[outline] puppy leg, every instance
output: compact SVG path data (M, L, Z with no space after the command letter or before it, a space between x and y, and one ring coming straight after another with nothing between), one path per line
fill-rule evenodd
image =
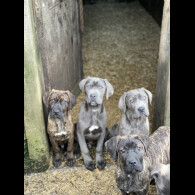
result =
M104 142L106 129L104 129L99 138L97 141L96 152L96 163L99 170L103 170L106 165L106 161L104 160L102 150L103 152L103 144Z
M82 156L84 160L84 164L87 169L91 171L93 171L95 168L95 163L93 162L88 149L84 135L81 133L80 132L78 128L77 135L78 139L82 155Z
M73 153L74 149L74 134L72 134L71 139L70 137L68 141L67 154L67 163L65 163L69 166L73 166L74 162L74 157Z
M80 147L78 142L77 131L77 123L75 123L74 126L74 145L75 143L74 151L74 155L75 159L78 159L80 156L81 150L80 152Z
M53 163L55 167L59 167L60 166L62 162L60 150L60 147L59 147L57 142L51 137L49 137L51 143L53 148L54 155L53 159Z

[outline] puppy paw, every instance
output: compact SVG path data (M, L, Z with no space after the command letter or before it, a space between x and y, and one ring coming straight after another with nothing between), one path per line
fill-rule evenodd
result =
M90 150L92 148L92 144L91 143L87 143L87 146Z
M89 171L93 171L95 168L95 163L92 161L90 161L86 163L85 164L86 169L91 170Z
M81 154L79 153L81 152L74 152L74 158L77 159L79 158Z
M106 161L104 160L100 160L102 161L97 161L97 166L100 171L103 170L106 165Z
M73 166L74 162L74 160L72 159L67 159L67 163L66 161L67 166Z
M53 161L53 163L55 167L59 167L62 163L62 160L61 159L57 159Z

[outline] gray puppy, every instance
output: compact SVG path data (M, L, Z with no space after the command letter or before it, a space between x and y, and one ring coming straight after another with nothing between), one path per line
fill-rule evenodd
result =
M97 142L96 151L96 163L99 170L103 170L106 164L102 154L104 141L106 133L107 120L107 116L105 108L103 104L103 98L106 91L106 99L108 99L114 92L112 85L105 79L98 78L94 77L88 77L79 82L79 86L82 91L85 92L85 101L81 103L78 118L77 127L76 132L77 130L77 136L79 143L83 159L84 159L84 164L86 168L92 171L95 169L95 164L92 159L90 155L89 150L87 146L87 142L95 141Z
M110 131L111 137L119 135L140 134L150 135L149 134L149 123L148 118L149 114L148 103L149 102L151 106L152 97L152 93L146 89L142 87L142 88L131 90L127 92L126 92L121 96L119 100L118 107L123 111L122 113L122 117L120 123L113 126Z
M118 187L124 195L125 194L134 193L138 195L144 195L148 194L149 184L150 186L149 167L154 164L161 163L167 164L170 163L170 127L162 126L157 129L152 135L148 136L141 134L134 134L122 136L116 136L112 138L105 142L105 146L108 151L113 159L117 161L116 178L116 182Z
M155 179L156 187L157 187L157 191L158 195L170 195L170 164L165 164L159 163L154 165L153 165L149 167L150 175L150 177Z

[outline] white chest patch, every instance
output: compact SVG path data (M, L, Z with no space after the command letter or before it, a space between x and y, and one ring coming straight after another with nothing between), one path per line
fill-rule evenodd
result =
M59 132L54 134L56 135L54 136L66 135L68 133L66 132Z
M98 126L94 125L92 125L89 129L89 131L92 131L99 128Z

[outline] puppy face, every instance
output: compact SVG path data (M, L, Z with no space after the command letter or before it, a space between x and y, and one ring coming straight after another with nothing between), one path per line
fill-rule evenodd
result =
M50 111L50 117L56 119L63 119L65 116L68 110L71 110L76 103L76 101L75 96L68 91L55 90L53 89L50 94L48 100L48 104Z
M86 95L85 98L87 103L92 106L97 106L102 104L103 102L103 98L106 91L106 98L110 97L113 93L114 91L112 85L105 79L98 78L94 77L89 77L87 78L82 80L79 84L80 88L84 93L84 90Z
M143 159L144 147L142 143L138 139L132 138L126 138L128 139L123 139L119 141L118 146L118 158L120 159L123 166L125 172L128 177L130 176L134 176L136 173L137 172L141 172L143 169Z
M126 112L126 110L130 111L130 112L134 119L135 118L139 118L143 116L148 117L149 115L148 103L149 101L151 105L152 96L151 92L150 92L144 88L138 88L140 89L131 90L127 92L124 93L119 100L119 105L118 103L119 108Z
M112 158L116 160L118 157L118 162L123 170L124 170L126 177L134 177L137 172L139 172L143 171L143 157L146 153L147 148L149 143L148 136L142 135L130 135L126 136L117 136L112 138L105 142L105 146Z

